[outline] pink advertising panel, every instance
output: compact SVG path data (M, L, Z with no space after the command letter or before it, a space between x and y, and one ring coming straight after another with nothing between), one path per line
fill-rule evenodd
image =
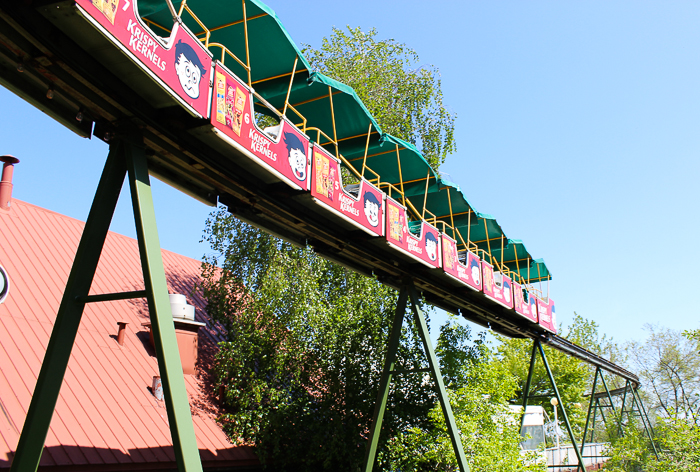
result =
M513 301L512 282L510 278L501 274L500 272L494 272L492 265L482 261L483 293L489 298L507 308L513 308Z
M480 259L475 255L469 251L464 251L458 252L455 240L443 233L441 242L443 257L443 268L446 274L472 289L479 291L481 290L481 278Z
M217 135L250 157L255 162L295 189L309 190L309 169L308 154L310 145L309 138L283 117L279 125L262 130L255 124L252 96L247 86L226 68L217 61L215 66L214 89L212 104L211 122Z
M141 20L137 11L137 0L76 0L78 10L106 36L116 44L137 64L147 71L156 82L182 104L189 112L198 117L208 117L209 87L211 76L212 56L189 30L179 22L175 22L168 38L163 38L154 34Z
M551 332L555 334L557 333L556 322L555 305L553 300L549 298L545 301L537 297L538 316L539 320L539 325Z
M398 203L393 198L386 196L386 209L387 213L386 222L386 237L387 241L390 245L414 259L430 267L440 267L441 262L440 239L438 230L433 226L421 220L421 233L416 237L408 228L408 221L406 208Z
M528 293L522 285L515 282L513 282L513 292L514 308L517 313L525 317L536 324L538 319L535 296Z
M379 190L372 184L363 179L359 184L345 188L342 183L341 169L339 160L317 144L312 146L312 168L311 193L317 203L329 209L354 225L372 235L383 236L384 193Z

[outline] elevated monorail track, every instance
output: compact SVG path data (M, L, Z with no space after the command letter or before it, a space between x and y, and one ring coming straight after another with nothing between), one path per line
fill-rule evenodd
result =
M550 333L487 298L481 293L450 282L442 272L408 260L389 248L384 240L371 238L361 230L350 230L308 209L309 194L279 183L268 185L239 160L224 156L189 131L207 124L207 120L195 118L180 107L157 108L143 98L144 94L164 93L160 90L143 88L137 92L124 78L131 65L125 64L119 73L110 70L46 18L46 9L70 9L73 2L21 1L4 1L0 2L0 83L74 132L84 137L94 136L109 143L115 139L137 136L145 145L151 174L209 205L221 202L237 217L299 246L309 244L322 256L360 273L376 276L383 283L398 289L406 279L411 279L429 303L509 337L539 339L542 343L638 384L637 376L565 339ZM86 34L84 41L104 41L96 34Z

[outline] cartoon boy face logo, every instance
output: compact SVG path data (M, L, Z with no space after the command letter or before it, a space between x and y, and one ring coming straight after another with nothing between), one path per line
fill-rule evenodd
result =
M306 177L307 167L306 151L305 153L304 145L299 137L293 133L285 132L284 135L284 140L288 153L288 158L289 164L294 175L299 181L305 181Z
M511 289L510 285L508 281L504 281L503 286L503 293L504 299L506 303L510 303L511 301Z
M379 202L376 196L372 192L367 191L363 194L364 206L364 212L367 220L372 227L377 227L379 222Z
M480 270L478 261L475 259L471 259L470 266L471 277L473 281L476 285L480 285Z
M425 239L426 252L431 261L435 261L437 257L437 240L434 234L430 232L426 232Z
M175 70L184 91L191 99L198 99L200 92L199 87L201 79L206 73L202 64L194 49L190 45L179 40L175 48Z

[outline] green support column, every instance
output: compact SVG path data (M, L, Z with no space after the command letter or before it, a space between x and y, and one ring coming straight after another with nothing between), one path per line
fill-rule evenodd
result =
M585 471L584 461L583 460L581 451L578 449L569 420L555 381L542 346L539 340L535 340L536 346L537 346L543 361L547 373L555 393L555 395L562 410L562 414L564 418L567 429L579 462L577 470L581 469Z
M419 300L413 282L409 286L409 292L411 300L411 305L414 316L415 323L424 346L424 349L428 358L430 370L438 390L439 399L442 409L459 468L463 472L468 472L469 469L458 430L451 407L438 362L431 343L425 317L419 306Z
M156 224L146 157L141 141L125 143L126 156L131 194L146 292L156 351L177 465L180 471L201 472L202 467L196 440L173 321Z
M645 410L640 397L638 393L637 389L633 389L633 400L636 401L640 415L643 425L648 437L649 438L657 460L659 459L658 451L655 445L652 434L653 433L653 429ZM649 426L647 429L647 422Z
M11 467L11 472L33 472L37 470L60 390L84 309L85 303L77 300L88 295L123 183L126 172L125 162L122 156L123 148L119 143L114 143L111 147L84 229L56 318L22 431Z
M526 410L532 378L534 371L534 365L535 367L537 349L536 345L533 341L533 347L529 367L528 374L523 392L523 405L522 403L523 410L520 425L520 432L522 436L523 427Z
M625 412L625 408L627 393L629 386L629 380L627 380L625 386L622 403L621 407L621 411L618 424L618 434L620 435L624 435L622 426Z
M381 428L388 398L392 375L395 365L396 354L398 350L408 294L407 288L403 287L400 292L390 334L386 357L373 417L365 460L365 472L371 472L374 465Z
M615 407L613 402L612 397L606 383L604 375L601 375L601 379L607 395L610 405L611 409L615 412ZM602 414L602 409L601 412Z
M425 317L419 307L417 295L412 281L401 287L399 298L390 334L389 344L387 348L387 355L384 366L368 443L364 471L369 472L373 470L383 418L386 407L396 356L400 342L401 330L406 309L407 300L410 296L411 306L416 326L427 356L432 376L438 390L438 395L458 463L461 472L469 472L468 466L459 434L449 401L440 370L430 339Z
M596 367L594 376L594 380L591 392L591 397L588 410L584 429L583 433L583 437L581 447L581 453L582 455L585 446L586 438L587 433L590 419L591 411L594 407L594 401L596 393L597 382L600 371L600 367Z

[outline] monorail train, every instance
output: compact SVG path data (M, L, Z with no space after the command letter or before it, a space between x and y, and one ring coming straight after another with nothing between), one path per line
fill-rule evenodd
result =
M364 232L371 244L385 245L398 256L437 272L451 286L471 289L541 328L556 334L555 302L533 284L552 279L544 261L533 259L520 241L508 239L494 218L474 210L457 186L435 172L413 145L383 132L351 87L313 71L272 10L258 0L222 3L209 0L183 0L177 10L170 0L75 0L75 5L46 7L42 13L98 60L121 77L139 97L157 108L181 107L202 123L188 132L268 183L281 183L308 194L307 207L335 223Z

